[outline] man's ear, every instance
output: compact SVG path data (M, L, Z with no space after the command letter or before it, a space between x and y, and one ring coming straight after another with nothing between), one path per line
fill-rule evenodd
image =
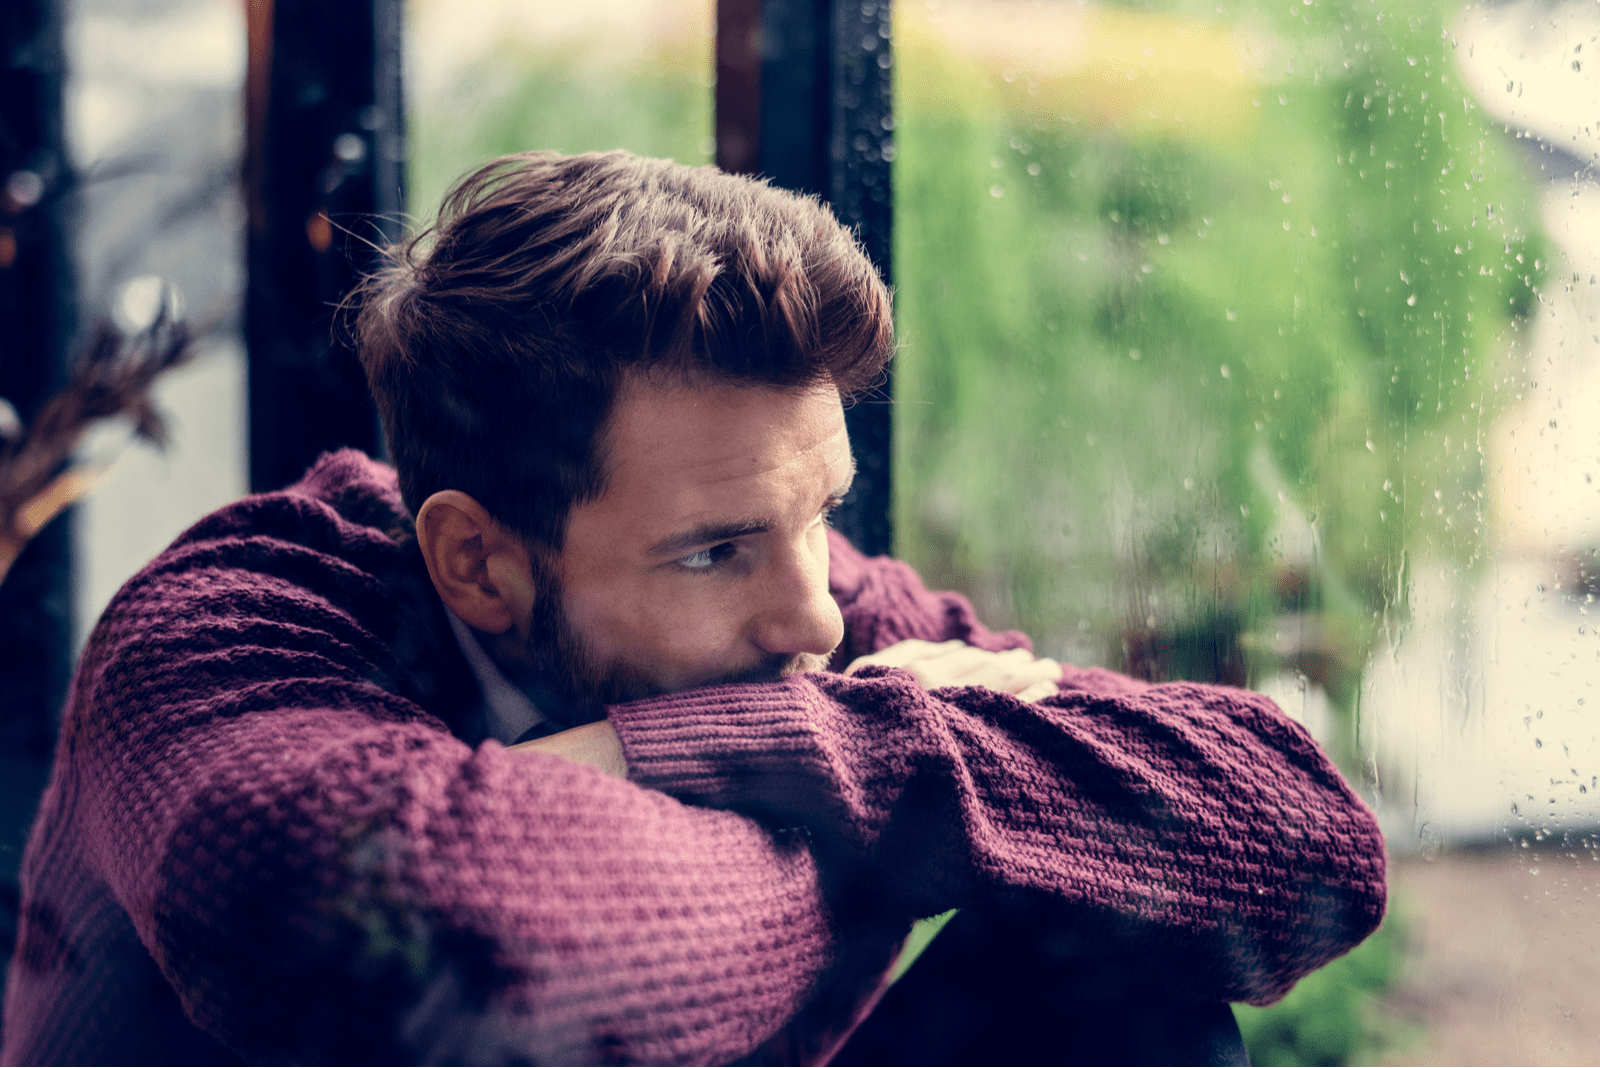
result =
M473 629L490 634L501 634L513 629L525 633L530 623L536 594L529 553L521 540L502 527L473 497L456 490L444 490L430 496L418 511L416 526L418 541L431 579L445 605Z

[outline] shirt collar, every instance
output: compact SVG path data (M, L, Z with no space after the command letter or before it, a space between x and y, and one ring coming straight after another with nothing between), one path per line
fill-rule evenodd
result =
M534 727L546 722L546 718L523 691L506 677L485 651L470 627L446 606L445 611L454 637L479 685L489 736L508 746Z

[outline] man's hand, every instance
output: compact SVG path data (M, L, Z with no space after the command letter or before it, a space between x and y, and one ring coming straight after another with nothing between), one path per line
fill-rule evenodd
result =
M876 665L902 668L912 673L918 683L926 689L950 686L979 686L1014 695L1025 701L1036 701L1059 692L1056 685L1062 670L1058 663L1048 658L1037 658L1027 650L1017 649L996 653L970 646L958 640L937 643L908 638L878 652L858 658L846 668L845 674L852 675L865 666Z
M1061 667L1055 660L1035 657L1022 648L998 653L975 648L957 640L940 643L909 639L853 661L844 672L849 675L870 664L904 668L925 688L974 685L1016 695L1021 700L1032 702L1056 693ZM626 779L627 768L618 736L608 721L602 720L508 747L512 750L529 750L555 754L578 763L591 765L609 774Z
M591 765L611 775L626 779L628 771L618 736L609 721L601 720L533 740L510 746L510 750L533 750L555 754L578 763Z

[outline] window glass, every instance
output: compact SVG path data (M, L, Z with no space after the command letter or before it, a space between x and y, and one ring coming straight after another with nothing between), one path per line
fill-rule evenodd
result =
M1526 880L1539 853L1588 852L1600 765L1594 713L1600 654L1593 618L1600 528L1600 330L1595 321L1600 229L1594 185L1597 21L1590 6L1516 3L1480 8L1416 0L1246 0L1105 5L1017 0L909 0L897 8L896 284L901 344L896 383L897 546L933 582L974 592L984 615L1031 632L1042 652L1159 679L1208 679L1263 689L1309 726L1379 812L1395 855L1398 909L1416 906L1415 938L1446 906L1410 884L1407 864L1459 863L1454 847L1492 843ZM1382 1056L1353 1007L1341 1045L1255 1046L1257 1058ZM1335 987L1382 988L1397 961L1393 929ZM1321 978L1302 985L1325 1013L1341 996ZM1484 1018L1511 1019L1491 997ZM1505 937L1476 923L1483 944Z

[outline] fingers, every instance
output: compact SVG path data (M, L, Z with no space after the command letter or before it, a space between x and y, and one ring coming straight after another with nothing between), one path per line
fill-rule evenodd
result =
M1057 684L1053 681L1043 681L1035 684L1015 694L1018 699L1027 702L1035 702L1054 695L1059 692Z
M926 673L930 680L939 680L932 685L956 685L969 684L967 680L975 678L993 677L1006 670L998 654L970 646L961 646L954 649L941 651L908 664L914 674Z
M906 639L871 654L857 658L845 669L845 674L853 676L861 667L872 665L891 667L906 667L913 662L967 647L957 639L938 643L915 639Z
M979 686L1014 695L1037 694L1023 699L1034 700L1054 693L1062 670L1057 662L1048 658L1036 658L1026 648L992 652L955 640L938 643L909 639L853 661L846 670L846 674L854 674L862 667L870 665L897 667L910 671L919 684L926 689L962 685Z

